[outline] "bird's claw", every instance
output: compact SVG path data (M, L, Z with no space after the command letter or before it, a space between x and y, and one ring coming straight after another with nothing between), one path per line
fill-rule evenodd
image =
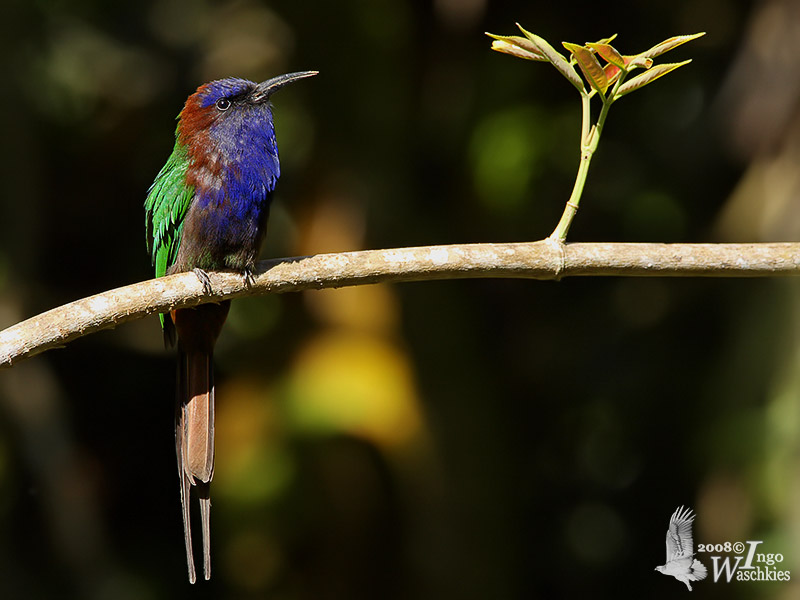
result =
M246 267L243 272L243 279L246 286L249 287L253 286L255 283L255 275L250 267Z
M198 268L194 268L193 272L196 276L202 285L204 293L208 295L212 294L213 290L211 284L210 278L207 272L202 269Z

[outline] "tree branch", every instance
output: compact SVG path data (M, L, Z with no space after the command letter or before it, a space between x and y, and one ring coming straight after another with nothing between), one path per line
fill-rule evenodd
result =
M250 295L340 287L364 284L470 278L521 278L551 280L569 276L756 277L800 275L800 243L724 244L580 243L562 244L548 240L526 243L495 243L421 247L325 254L259 262L253 285L248 285L241 274L221 272L209 273L213 294L204 294L202 284L193 273L183 273L121 287L58 307L0 331L0 367L8 367L23 359L64 344L86 335L155 313Z

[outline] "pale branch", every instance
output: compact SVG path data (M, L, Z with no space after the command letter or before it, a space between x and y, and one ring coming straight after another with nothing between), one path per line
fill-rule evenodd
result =
M494 243L420 247L351 252L263 261L259 263L253 281L247 282L240 273L209 272L213 293L205 294L200 280L191 272L137 283L105 292L58 307L11 326L0 333L0 367L8 367L23 359L97 331L151 314L244 296L391 282L471 278L521 278L551 280L570 276L757 277L800 275L800 243L707 244L579 243L562 244L548 239L530 243Z

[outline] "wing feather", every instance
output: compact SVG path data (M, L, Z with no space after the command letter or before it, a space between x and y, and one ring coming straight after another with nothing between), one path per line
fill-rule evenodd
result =
M190 164L186 147L180 144L176 138L174 149L165 165L159 172L149 190L145 201L146 239L156 277L162 277L175 260L179 249L184 218L194 197L194 187L186 184L186 174ZM163 313L159 315L162 328L169 332Z
M694 555L694 549L692 527L695 516L690 508L681 506L673 514L670 520L669 527L666 536L667 558L668 562L676 559L688 557Z
M186 147L177 142L167 162L158 174L148 193L145 203L147 238L148 246L157 277L164 276L169 266L174 262L180 243L180 236L184 218L194 196L194 188L186 183L186 173L190 163Z

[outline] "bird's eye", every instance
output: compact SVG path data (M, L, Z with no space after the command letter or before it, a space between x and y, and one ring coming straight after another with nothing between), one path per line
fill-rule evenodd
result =
M216 100L216 107L219 111L223 112L229 109L231 105L231 101L224 97Z

